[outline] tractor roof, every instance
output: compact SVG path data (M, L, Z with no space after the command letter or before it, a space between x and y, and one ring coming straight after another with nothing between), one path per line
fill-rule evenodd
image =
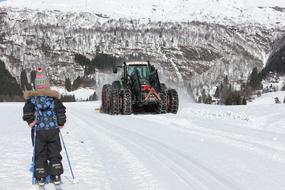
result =
M142 61L133 61L131 62L126 62L126 65L129 65L127 66L132 65L148 65L148 62Z

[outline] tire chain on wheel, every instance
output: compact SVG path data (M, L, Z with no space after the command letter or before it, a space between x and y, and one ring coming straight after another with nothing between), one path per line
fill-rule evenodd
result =
M130 115L132 112L132 95L130 90L128 89L124 90L122 92L122 98L123 96L122 102L123 100L122 105L122 114L126 115Z
M170 113L174 113L175 115L178 111L179 105L179 99L177 91L174 89L169 89L167 93L168 95L169 100L168 111Z
M111 104L110 100L112 89L111 85L110 88L109 86L106 90L106 106L107 104L106 109L106 113L110 114L111 111L110 102Z
M116 89L111 89L110 104L109 103L110 107L110 114L115 115L119 114L119 91Z
M105 84L102 89L102 93L101 98L102 102L101 111L104 113L108 113L108 100L109 102L108 93L109 89L110 91L111 85L109 84Z
M157 107L157 113L162 114L167 113L167 95L166 91L162 91L160 94L160 99L161 99L158 104Z

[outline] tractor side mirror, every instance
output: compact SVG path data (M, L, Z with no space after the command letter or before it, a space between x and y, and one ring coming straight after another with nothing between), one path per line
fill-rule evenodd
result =
M115 73L115 75L118 71L118 68L114 66L113 69L113 73Z

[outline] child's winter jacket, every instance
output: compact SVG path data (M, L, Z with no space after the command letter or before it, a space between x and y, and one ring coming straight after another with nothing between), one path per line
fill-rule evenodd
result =
M23 119L24 120L29 124L33 122L35 120L37 121L36 126L35 126L37 130L47 130L57 128L64 125L66 121L65 108L59 99L60 97L59 93L56 91L48 89L39 89L41 90L31 91L26 91L24 94L26 101L23 111L24 112Z

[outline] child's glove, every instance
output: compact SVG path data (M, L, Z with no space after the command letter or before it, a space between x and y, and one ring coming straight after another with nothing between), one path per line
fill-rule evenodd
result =
M37 121L35 119L33 122L29 124L29 127L32 128L35 126Z

